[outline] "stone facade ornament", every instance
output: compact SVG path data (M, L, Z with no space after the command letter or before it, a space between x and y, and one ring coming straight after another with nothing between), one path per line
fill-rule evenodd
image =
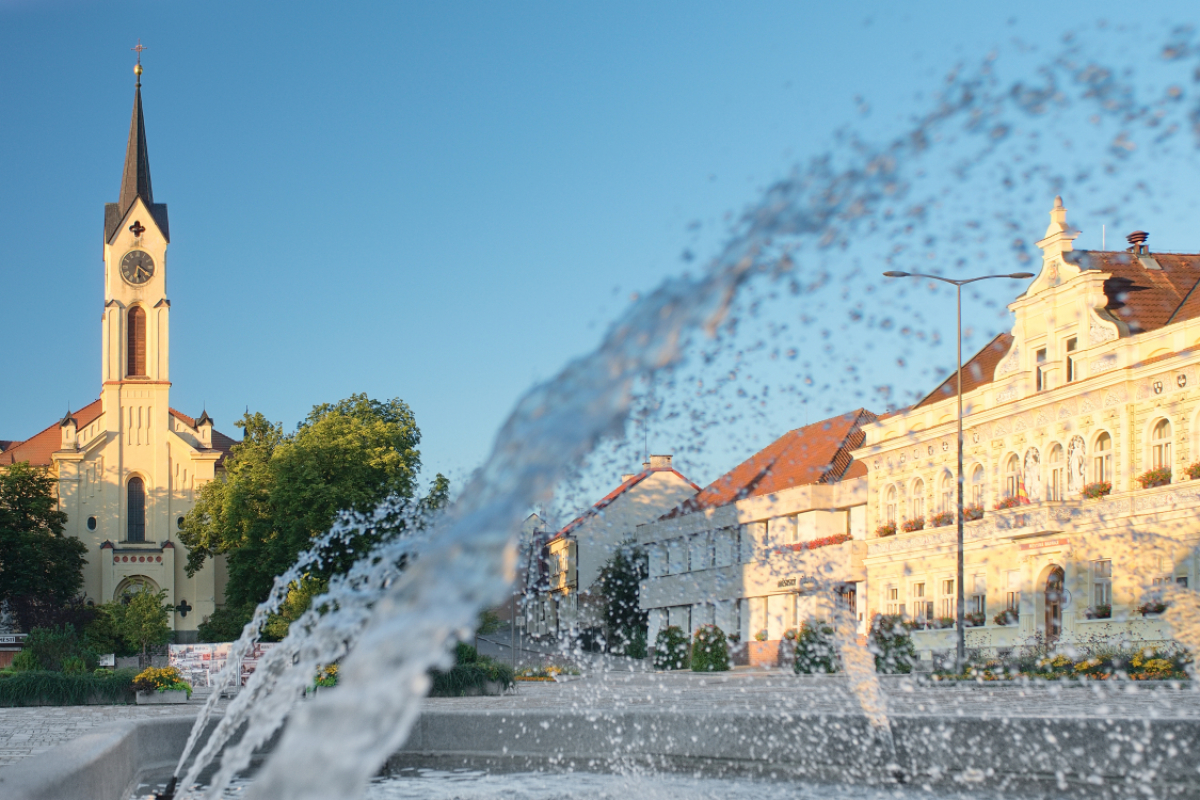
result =
M1019 367L1019 360L1020 354L1018 346L1014 344L1010 351L1000 362L996 368L995 374L997 377L1009 374L1017 371Z
M1082 436L1076 435L1070 440L1067 456L1067 489L1069 494L1073 495L1081 493L1086 482L1086 445Z
M1090 374L1094 375L1109 371L1117 367L1118 363L1118 357L1114 352L1092 360L1089 366Z
M1026 492L1032 504L1042 501L1043 489L1040 454L1036 447L1030 447L1026 452L1024 460L1024 477Z
M1101 344L1118 338L1118 334L1114 326L1109 323L1104 323L1093 314L1091 317L1089 333L1089 342L1093 345Z

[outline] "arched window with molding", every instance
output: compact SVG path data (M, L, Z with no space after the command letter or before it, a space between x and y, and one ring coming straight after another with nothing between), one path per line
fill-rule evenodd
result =
M957 506L957 495L956 478L948 472L944 472L941 478L940 497L940 506L939 511L946 513L952 513L956 512Z
M1097 482L1111 482L1113 478L1112 445L1112 436L1106 432L1102 432L1097 436L1094 448L1092 481Z
M1157 422L1153 429L1151 439L1151 469L1170 468L1172 463L1171 446L1172 426L1166 418Z
M971 475L971 484L970 505L979 506L983 506L984 502L985 480L985 471L982 465L977 464L973 469Z
M146 316L144 310L138 306L133 306L128 313L127 350L127 377L146 377Z
M1066 488L1065 457L1063 447L1057 443L1052 446L1049 456L1049 464L1048 499L1055 501L1062 501L1065 497Z
M135 476L130 479L127 485L127 542L145 542L146 501L144 481L140 478Z
M925 485L923 480L918 478L912 485L912 492L910 505L911 515L912 519L925 518Z
M1005 460L1004 479L1004 496L1007 498L1013 498L1018 497L1020 487L1021 469L1021 462L1019 458L1016 454L1012 454Z
M897 520L897 488L893 485L887 487L885 492L884 517L886 523L895 524Z

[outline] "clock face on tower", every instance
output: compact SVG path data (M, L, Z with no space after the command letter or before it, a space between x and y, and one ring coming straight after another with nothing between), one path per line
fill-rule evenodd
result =
M149 254L141 250L130 250L122 259L120 263L120 271L123 278L129 283L135 285L142 285L153 276L155 267L153 259Z

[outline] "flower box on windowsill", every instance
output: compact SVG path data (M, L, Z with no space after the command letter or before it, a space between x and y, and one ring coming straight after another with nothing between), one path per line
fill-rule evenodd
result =
M1137 477L1136 479L1143 489L1154 488L1160 486L1167 485L1171 483L1172 472L1170 468L1164 467L1150 470Z
M1112 615L1111 605L1102 605L1095 607L1089 608L1085 610L1085 617L1090 620L1104 620L1111 619Z
M876 530L876 536L880 538L895 536L897 532L897 526L893 523L885 523L885 524L878 526Z
M1086 499L1094 500L1103 498L1112 492L1112 482L1104 481L1089 483L1082 489L1082 496Z
M925 526L925 521L923 517L916 517L914 518L905 520L901 525L902 530L907 533L923 530Z
M188 703L189 696L186 690L173 690L159 691L140 691L136 693L136 705L184 704Z
M1137 611L1145 617L1157 617L1164 613L1167 608L1167 604L1160 601L1150 601L1138 607Z

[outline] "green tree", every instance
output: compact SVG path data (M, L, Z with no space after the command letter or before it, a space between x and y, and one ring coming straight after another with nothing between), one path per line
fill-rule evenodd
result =
M128 595L125 603L117 605L119 609L116 613L116 625L122 636L129 645L140 649L140 663L143 668L149 664L149 648L160 646L169 642L172 635L168 614L171 606L166 603L166 590L154 592L147 588L141 588L138 592Z
M420 464L420 434L411 411L400 399L380 402L358 394L338 403L317 405L294 433L285 434L280 423L270 423L261 413L247 414L237 424L245 434L226 463L225 479L205 484L193 510L186 516L179 538L189 549L187 572L194 575L211 555L225 554L228 566L227 609L221 628L234 628L237 619L250 618L245 609L267 598L275 577L287 570L315 539L329 529L341 511L368 513L387 497L413 498ZM344 570L390 532L384 526L333 547L313 579L324 580ZM423 503L432 507L444 503L449 483L439 474Z
M26 461L0 469L0 603L8 600L23 630L30 630L37 625L46 609L66 606L82 588L82 569L85 562L86 546L76 538L65 535L66 514L59 509L55 493L56 479L43 470L31 467Z
M599 590L604 600L604 614L608 640L613 651L640 658L645 658L648 612L640 607L640 584L648 575L648 558L643 550L635 546L623 546L618 548L602 568L598 581Z

